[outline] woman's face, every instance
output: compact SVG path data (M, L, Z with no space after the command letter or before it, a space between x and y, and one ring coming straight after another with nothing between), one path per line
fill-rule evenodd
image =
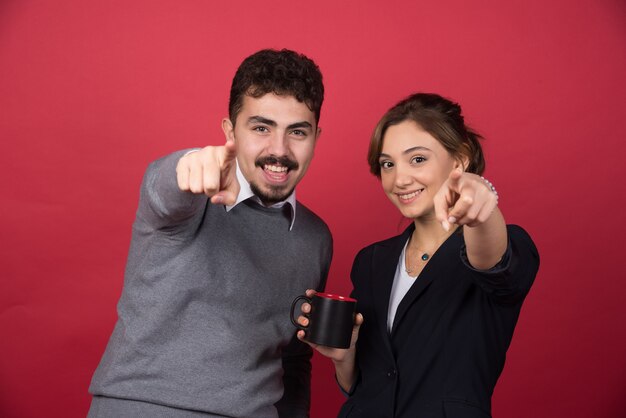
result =
M451 171L461 167L461 163L452 157L444 147L435 138L425 131L415 122L407 120L388 128L383 138L383 144L379 161L381 168L381 180L383 189L393 204L399 209L403 216L410 218L434 217L434 211L433 198L448 177Z

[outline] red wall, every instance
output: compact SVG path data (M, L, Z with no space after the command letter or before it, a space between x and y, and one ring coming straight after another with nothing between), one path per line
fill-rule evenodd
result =
M324 72L327 94L321 120L323 131L310 172L298 188L298 197L326 219L335 237L335 254L328 290L346 293L350 290L348 274L354 255L362 246L397 233L401 219L366 168L365 155L369 134L380 115L399 99L414 91L434 91L461 101L469 122L484 134L488 166L486 176L496 185L507 221L523 225L534 237L543 259L539 275L525 306L494 399L495 417L618 417L626 408L625 276L619 261L624 251L624 189L626 142L626 5L622 0L469 2L463 0L370 2L361 1L271 2L223 1L32 1L2 0L0 12L0 417L83 417L91 400L86 389L113 327L141 176L149 161L179 148L223 143L219 120L226 114L229 84L238 64L248 54L263 47L286 47L302 51L316 60ZM326 358L314 358L313 417L333 417L342 401Z

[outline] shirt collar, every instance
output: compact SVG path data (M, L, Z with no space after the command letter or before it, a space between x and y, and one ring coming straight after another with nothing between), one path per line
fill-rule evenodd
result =
M255 195L252 191L249 183L243 175L237 161L236 171L237 179L239 183L240 189L236 202L232 205L225 205L226 212L228 212L240 203L248 199L251 199L260 205L264 206L258 196ZM270 206L270 208L280 208L289 203L291 210L291 221L289 230L291 231L295 222L296 214L296 194L295 189L286 199Z

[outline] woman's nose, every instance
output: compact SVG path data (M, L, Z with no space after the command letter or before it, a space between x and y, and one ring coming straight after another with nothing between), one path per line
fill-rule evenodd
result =
M396 171L395 182L396 186L401 187L405 187L409 185L413 182L413 178L408 170L400 164L396 166Z

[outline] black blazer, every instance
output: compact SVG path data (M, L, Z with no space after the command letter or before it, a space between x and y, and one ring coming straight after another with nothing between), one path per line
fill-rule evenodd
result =
M339 414L343 417L461 418L490 417L492 392L504 365L506 352L510 343L523 301L533 282L539 266L538 252L530 237L521 227L508 225L509 246L501 262L490 271L479 271L472 268L466 259L462 234L457 232L448 238L431 258L398 307L391 334L387 331L387 318L390 295L396 269L403 248L414 228L412 224L401 235L369 246L360 251L354 262L351 275L353 286L352 296L358 300L358 311L365 316L357 344L357 362L359 376Z

